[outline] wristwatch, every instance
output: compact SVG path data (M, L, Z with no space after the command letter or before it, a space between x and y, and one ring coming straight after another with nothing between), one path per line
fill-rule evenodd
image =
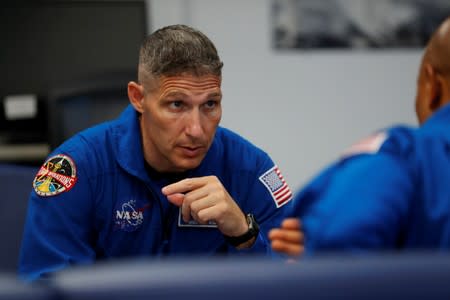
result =
M250 213L246 215L246 219L248 226L248 231L243 234L239 236L224 236L227 242L233 246L236 247L248 241L259 234L259 225L256 220L253 214Z

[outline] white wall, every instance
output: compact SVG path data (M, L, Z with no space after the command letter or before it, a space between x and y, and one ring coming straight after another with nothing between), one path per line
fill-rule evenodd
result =
M279 166L291 187L296 190L324 166L355 141L376 129L395 123L416 124L414 104L416 77L422 50L346 51L296 52L277 52L271 48L270 0L147 0L150 20L150 32L165 25L183 23L200 29L214 41L224 62L222 90L224 94L222 125L238 132L268 152Z

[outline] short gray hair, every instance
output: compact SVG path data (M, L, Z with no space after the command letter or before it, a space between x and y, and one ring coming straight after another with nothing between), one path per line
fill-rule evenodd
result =
M185 25L170 25L157 30L151 34L144 40L140 49L139 62L139 80L141 84L150 78L165 76L172 76L186 73L197 76L208 75L214 75L221 76L221 71L223 64L220 59L216 48L210 39L200 31Z

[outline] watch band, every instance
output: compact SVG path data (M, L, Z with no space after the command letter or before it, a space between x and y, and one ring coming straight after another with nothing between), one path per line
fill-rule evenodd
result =
M227 242L231 245L235 247L236 247L248 241L252 238L257 236L259 233L259 225L256 220L253 214L250 213L246 215L246 218L248 226L248 231L243 234L239 236L234 237L230 236L224 236Z

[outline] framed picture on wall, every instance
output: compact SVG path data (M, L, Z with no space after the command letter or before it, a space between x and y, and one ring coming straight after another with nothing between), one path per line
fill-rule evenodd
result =
M418 48L424 46L432 33L446 17L450 16L450 0L444 0L319 0L272 0L271 4L272 22L272 41L275 49L326 49L345 48L354 49L385 48Z

